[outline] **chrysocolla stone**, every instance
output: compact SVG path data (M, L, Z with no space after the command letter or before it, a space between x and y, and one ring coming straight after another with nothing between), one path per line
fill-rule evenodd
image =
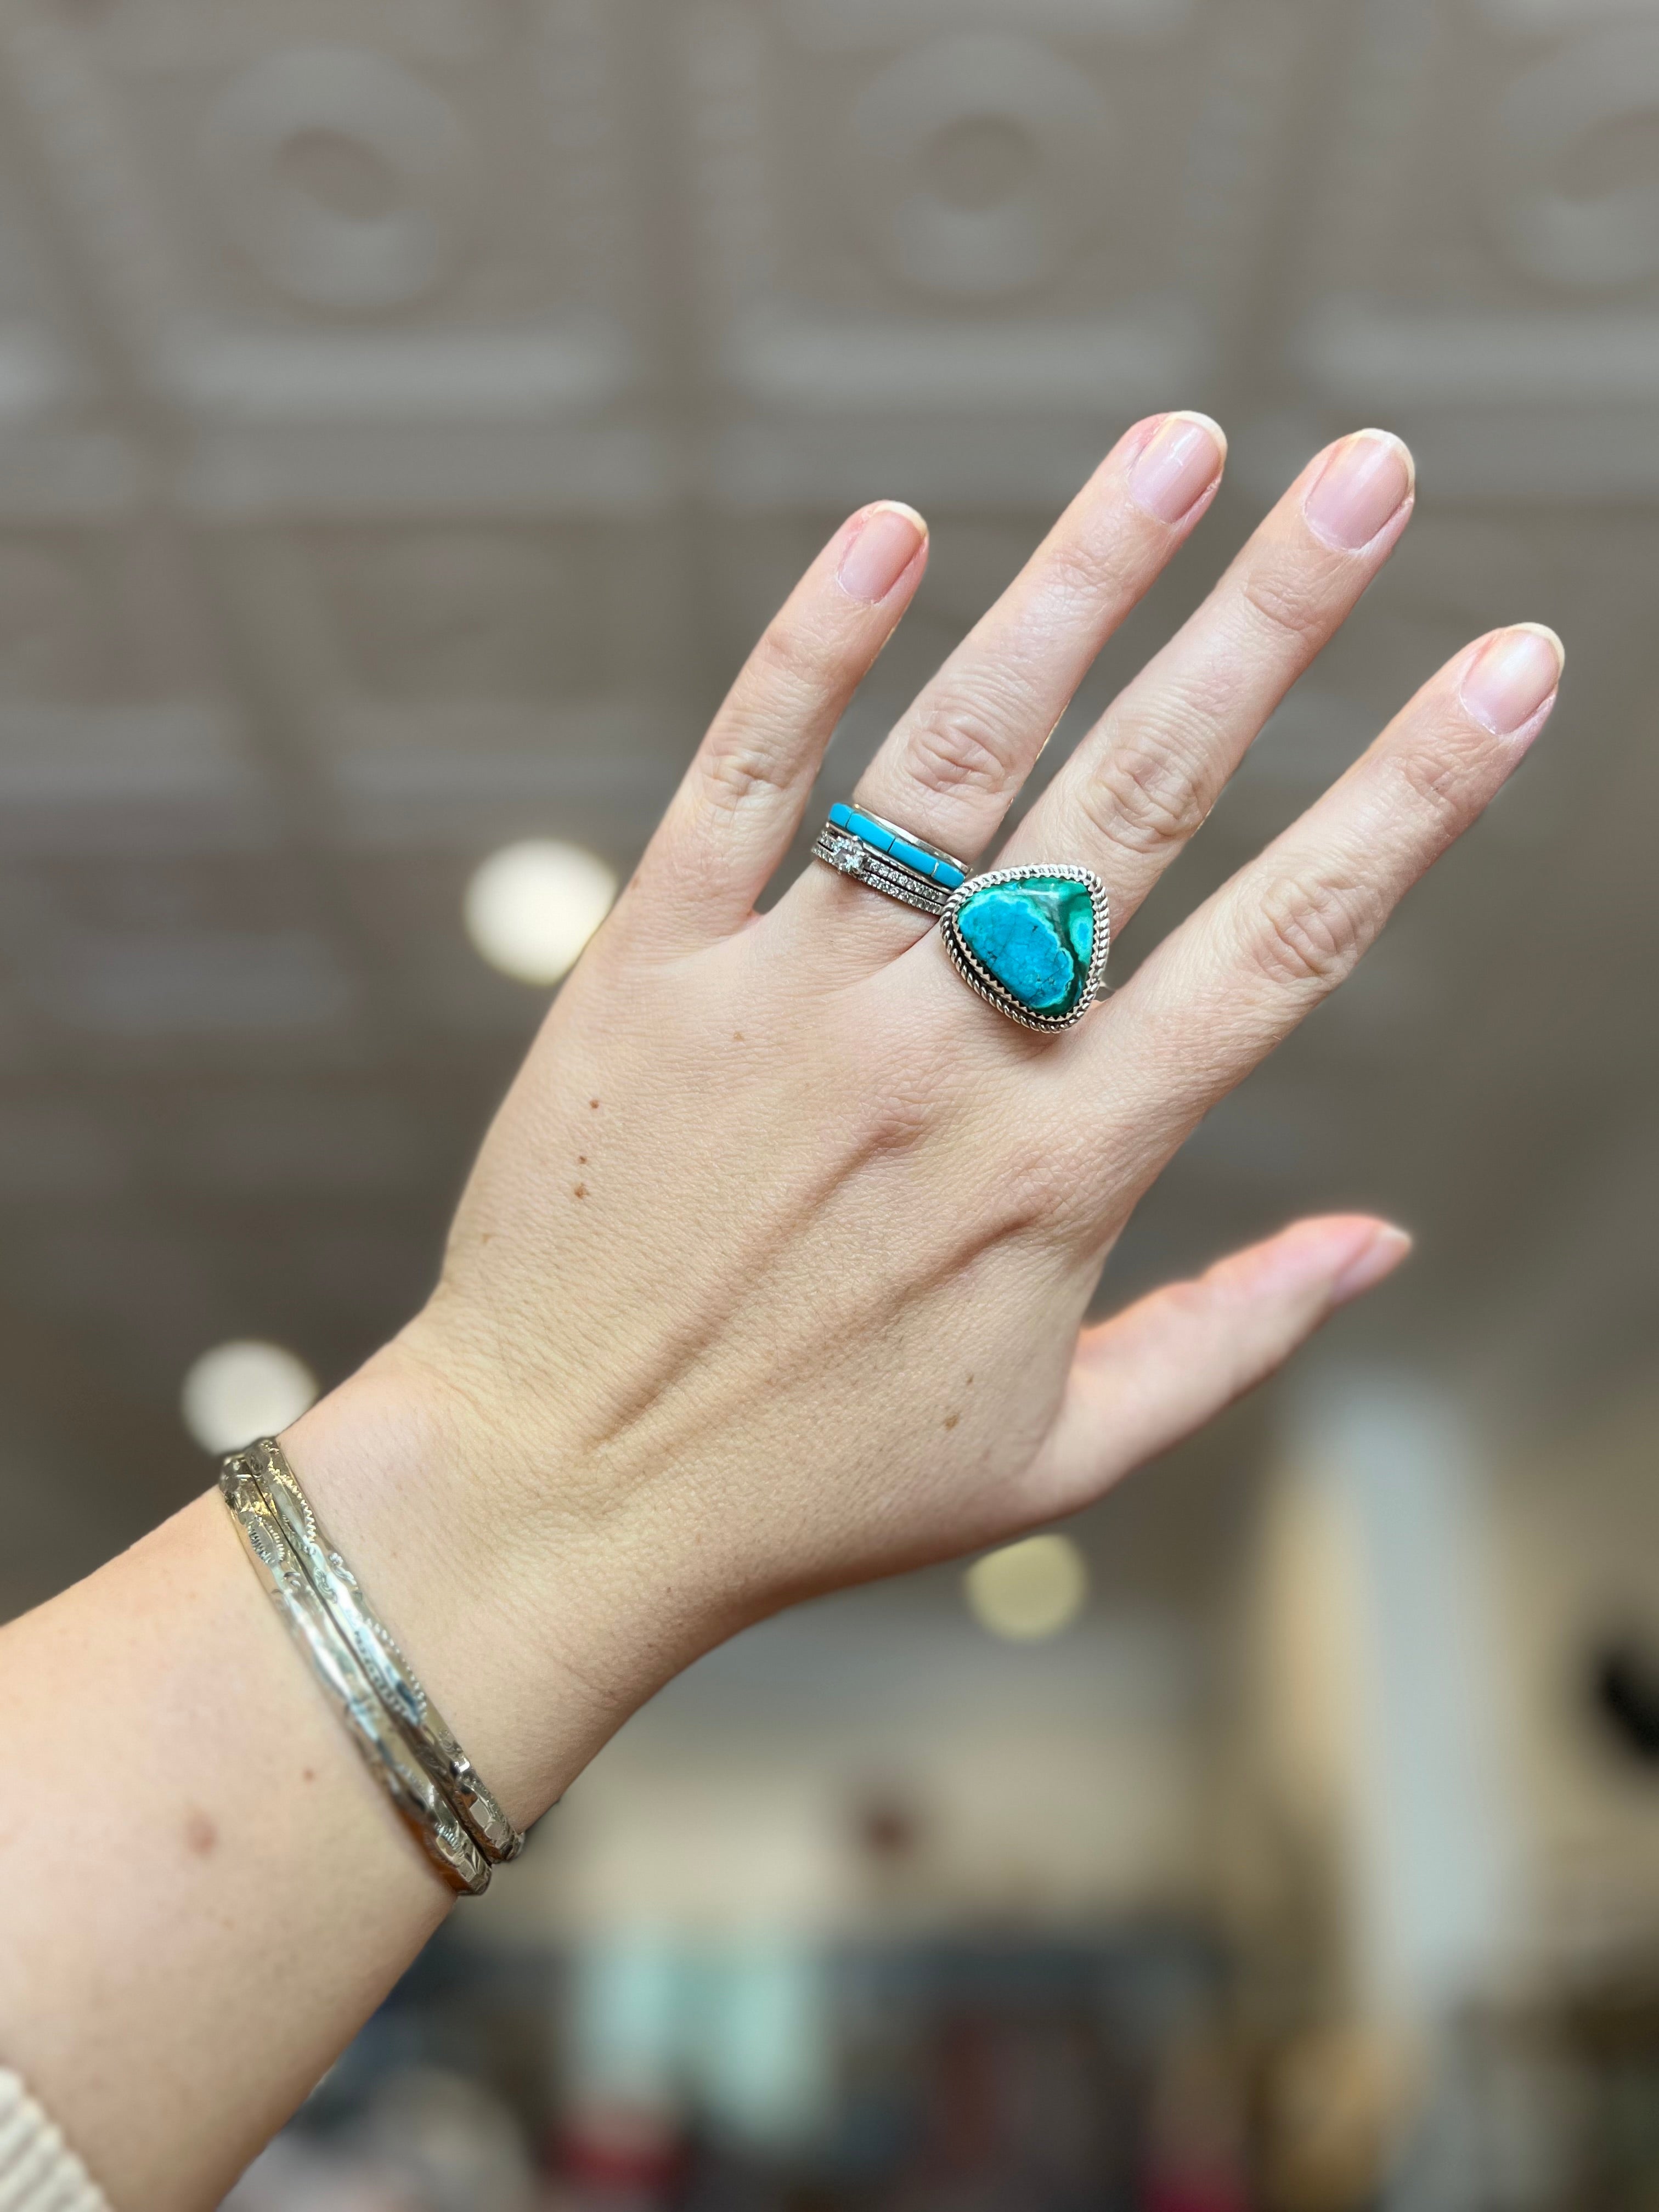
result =
M1094 910L1087 885L1066 878L1045 876L988 886L972 893L956 915L956 927L981 963L1030 1012L1060 1017L1074 1009L1086 984L1094 950Z

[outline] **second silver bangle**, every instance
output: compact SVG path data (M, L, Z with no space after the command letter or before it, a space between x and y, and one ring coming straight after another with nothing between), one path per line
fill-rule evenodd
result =
M462 1824L453 1806L416 1757L380 1695L311 1583L260 1486L247 1456L237 1454L225 1462L219 1477L220 1492L251 1562L276 1609L344 1723L357 1750L451 1887L476 1895L488 1887L491 1865Z
M353 1572L325 1533L276 1439L265 1437L249 1448L244 1457L317 1595L373 1683L428 1775L447 1797L484 1856L495 1863L519 1856L525 1840L472 1766L448 1724L410 1667L398 1646L368 1605Z

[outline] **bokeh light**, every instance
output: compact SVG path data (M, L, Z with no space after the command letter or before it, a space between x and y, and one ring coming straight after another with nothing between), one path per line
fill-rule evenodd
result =
M1055 1635L1076 1620L1086 1602L1089 1588L1088 1565L1078 1545L1064 1535L1048 1534L1031 1537L982 1557L966 1570L963 1579L967 1601L976 1620L991 1633L1009 1641L1036 1641Z
M467 887L464 908L465 926L475 947L490 965L520 981L540 986L552 985L567 973L609 911L618 889L616 875L605 862L584 848L551 840L527 840L498 850L478 867Z
M198 1444L215 1455L238 1449L261 1436L278 1433L313 1403L319 1391L317 1381L308 1366L291 1351L270 1342L246 1340L225 1342L198 1357L187 1371L181 1391L181 1409L186 1428Z

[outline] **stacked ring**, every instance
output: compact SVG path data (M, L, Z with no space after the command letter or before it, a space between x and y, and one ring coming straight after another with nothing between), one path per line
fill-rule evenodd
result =
M813 857L895 900L938 918L967 878L967 869L959 860L870 811L837 803L812 846Z
M878 816L842 803L835 805L811 848L814 859L939 921L946 952L961 980L1005 1017L1028 1030L1052 1033L1076 1024L1101 994L1110 939L1110 908L1104 884L1091 870L1066 863L1037 864L997 870L970 878L963 862Z

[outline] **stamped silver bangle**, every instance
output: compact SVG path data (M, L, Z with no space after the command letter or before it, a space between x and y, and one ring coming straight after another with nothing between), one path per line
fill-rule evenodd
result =
M316 1594L350 1647L430 1778L447 1796L481 1850L494 1863L512 1860L522 1851L525 1841L477 1771L393 1638L369 1606L356 1577L319 1521L278 1441L266 1437L248 1448L244 1456Z
M321 1687L339 1712L357 1751L449 1885L465 1893L479 1894L489 1886L492 1869L447 1796L422 1765L374 1685L309 1581L245 1454L226 1460L219 1475L219 1490L248 1557L287 1629L304 1653Z

